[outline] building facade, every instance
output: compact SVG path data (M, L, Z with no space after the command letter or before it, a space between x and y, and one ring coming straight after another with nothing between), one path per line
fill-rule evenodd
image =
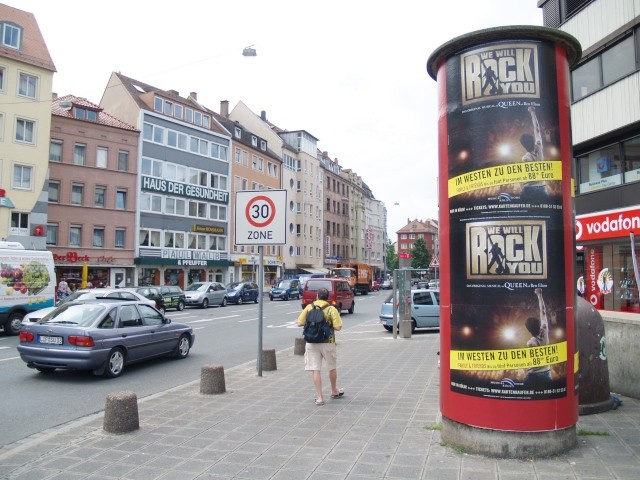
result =
M88 280L91 286L109 285L114 286L132 285L135 274L134 261L136 233L137 153L140 133L136 128L117 119L86 99L69 95L53 99L51 111L51 135L49 151L48 216L46 235L47 248L53 253L58 281L65 279L72 287L80 285L82 268L85 264L88 269Z
M640 313L638 301L638 273L634 265L634 258L640 248L638 236L640 228L640 0L549 0L538 2L543 11L544 25L565 31L578 39L583 49L582 59L571 72L571 113L575 191L577 250L577 290L597 308L602 309Z
M407 224L396 232L397 236L397 240L396 245L400 268L411 268L411 251L415 242L418 238L422 238L428 251L434 260L438 258L439 249L438 224L437 220L429 219L421 220L415 219L413 220L407 219ZM429 274L431 278L438 276L436 271L430 269Z
M42 250L46 248L48 153L51 122L51 107L52 83L55 67L34 15L0 3L0 239L22 243L25 248Z
M229 281L234 265L229 256L230 208L230 173L229 160L232 149L230 133L197 101L197 94L193 91L186 99L173 90L166 91L114 72L110 78L100 104L122 120L136 126L141 132L138 154L138 191L136 218L135 275L133 281L138 284L172 284L185 288L195 281L216 281L225 283Z
M323 192L325 200L324 209L324 266L328 268L334 267L339 263L349 260L350 253L349 228L349 185L341 175L342 168L338 163L337 159L332 160L326 152L321 152L320 157L320 164L324 171L323 175L324 181Z

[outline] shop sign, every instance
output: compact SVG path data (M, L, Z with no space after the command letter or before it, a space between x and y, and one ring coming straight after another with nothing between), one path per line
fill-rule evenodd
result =
M217 234L223 234L226 232L225 231L224 227L206 225L194 224L193 227L193 231L198 233Z
M59 263L78 263L89 262L90 260L88 255L78 255L78 252L74 251L70 251L63 255L53 254L54 262Z
M576 241L581 242L613 238L627 237L630 231L636 231L640 230L640 209L636 208L619 209L591 214L581 215L576 217Z
M189 198L214 202L228 204L229 200L229 192L207 187L170 181L163 179L142 175L141 177L143 190L156 192L169 195L174 195Z
M163 249L161 252L161 258L166 259L193 261L199 261L204 262L205 266L207 261L213 261L220 260L221 258L220 252L214 252L194 250ZM182 263L185 265L189 265L189 263Z

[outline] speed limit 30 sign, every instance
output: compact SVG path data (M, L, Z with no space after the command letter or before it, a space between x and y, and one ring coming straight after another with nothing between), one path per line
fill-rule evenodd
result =
M240 245L270 245L286 243L286 190L265 190L261 191L236 191L235 216L235 244Z

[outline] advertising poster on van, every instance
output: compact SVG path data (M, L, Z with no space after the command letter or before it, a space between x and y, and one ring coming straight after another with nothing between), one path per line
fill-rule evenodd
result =
M559 398L567 395L567 351L565 297L562 169L554 46L534 41L506 41L488 44L462 53L447 62L448 187L450 232L449 250L461 254L451 255L451 313L450 391L470 396L523 401Z

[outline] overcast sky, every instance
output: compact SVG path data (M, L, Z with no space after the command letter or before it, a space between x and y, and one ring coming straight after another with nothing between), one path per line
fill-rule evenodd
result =
M34 13L56 68L52 90L60 95L73 94L98 104L111 73L115 71L165 90L174 89L184 96L197 91L199 102L218 113L220 100L228 100L232 109L240 100L259 115L263 109L271 122L286 130L305 130L320 140L317 147L357 173L388 209L388 231L391 237L411 219L437 218L437 85L426 72L426 60L437 47L457 36L485 28L507 25L542 25L542 10L537 7L537 0L450 0L446 1L310 0L175 1L115 0L103 4L84 0L4 0L5 4ZM251 45L257 50L257 57L242 57L242 49Z

